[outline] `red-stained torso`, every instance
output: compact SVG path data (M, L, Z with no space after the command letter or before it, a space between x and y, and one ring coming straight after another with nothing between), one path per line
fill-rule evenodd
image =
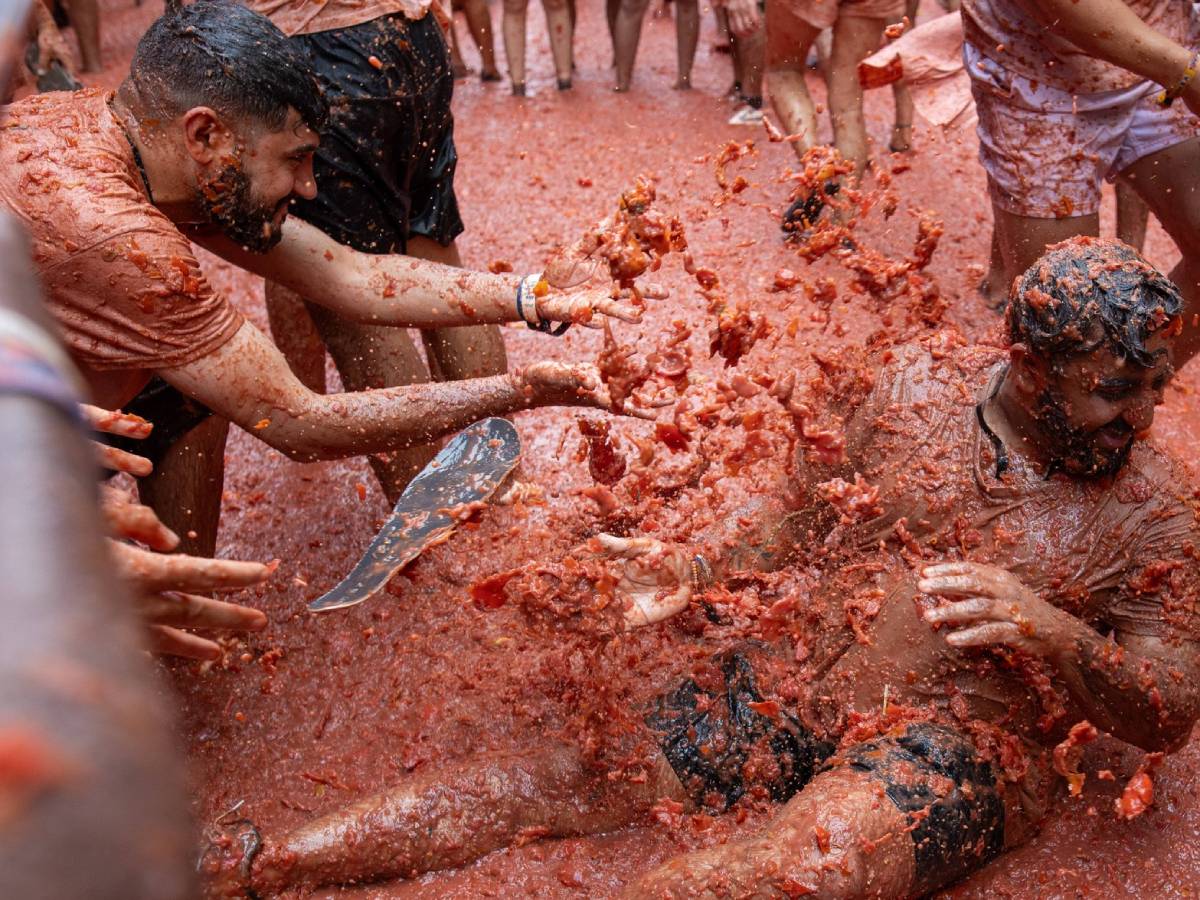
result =
M1003 372L1003 353L983 347L961 349L937 360L923 346L912 346L881 371L871 394L846 423L849 465L878 489L882 514L863 522L836 526L826 542L835 548L812 606L813 640L802 666L809 677L807 711L824 726L840 733L850 712L869 714L883 705L885 686L890 703L936 706L956 720L983 719L1041 745L1053 744L1077 719L1050 666L1002 660L998 652L956 651L919 614L924 604L934 603L915 589L921 566L959 558L1004 567L1048 601L1080 618L1098 631L1156 636L1168 642L1195 642L1193 555L1200 542L1192 506L1181 495L1185 482L1172 460L1150 441L1137 441L1126 465L1112 482L1075 479L1061 474L1046 477L1009 448L1009 469L998 478L994 446L980 427L975 410Z
M0 142L0 201L21 220L31 237L32 253L48 304L69 352L90 382L95 402L114 409L131 399L156 369L183 365L208 354L230 339L243 322L242 317L204 278L189 241L149 200L127 136L109 106L110 94L91 90L74 93L59 92L29 97L9 107Z

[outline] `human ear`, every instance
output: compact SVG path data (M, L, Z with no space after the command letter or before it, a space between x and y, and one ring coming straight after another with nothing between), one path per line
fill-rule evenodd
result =
M1017 342L1009 347L1009 376L1020 393L1031 397L1040 394L1048 383L1048 375L1045 361L1031 354L1025 344Z
M213 110L207 107L196 107L189 110L183 115L182 122L185 146L190 157L199 165L206 166L227 153L233 144L234 138L232 133Z

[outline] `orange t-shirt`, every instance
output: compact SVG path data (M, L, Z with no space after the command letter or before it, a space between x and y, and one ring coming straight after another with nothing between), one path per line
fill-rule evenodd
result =
M108 105L111 94L92 90L73 93L60 92L31 96L12 105L0 130L0 200L24 223L32 239L32 253L48 304L70 353L81 366L94 370L154 370L187 364L212 352L232 337L244 319L206 280L187 239L149 200L130 145L121 126Z
M422 18L433 4L436 8L436 0L240 0L246 7L265 16L288 36L313 33L351 27L387 15L401 13L413 20Z

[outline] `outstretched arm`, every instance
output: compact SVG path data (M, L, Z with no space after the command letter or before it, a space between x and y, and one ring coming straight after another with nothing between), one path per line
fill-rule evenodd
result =
M544 362L504 375L453 382L419 384L361 392L327 395L312 393L297 379L276 347L254 326L246 322L232 338L213 353L187 365L158 372L166 381L293 459L307 461L389 451L435 439L485 417L506 415L522 409L554 405L611 408L610 400L593 366Z
M293 217L285 221L281 243L265 255L246 251L224 236L205 232L190 235L196 242L241 267L287 287L347 319L367 324L425 328L488 324L523 321L516 302L520 275L475 272L400 254L365 254L335 241L313 226ZM554 278L533 301L538 315L547 321L588 323L596 313L634 322L640 320L639 309L611 298L609 289L584 285L556 285Z

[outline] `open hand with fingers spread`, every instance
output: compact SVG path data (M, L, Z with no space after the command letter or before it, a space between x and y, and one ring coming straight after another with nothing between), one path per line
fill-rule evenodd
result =
M944 637L951 646L961 648L1006 645L1049 659L1069 651L1075 634L1082 625L1079 621L1043 599L1008 571L991 565L968 562L956 562L925 567L917 586L923 593L956 599L925 612L924 617L930 624L944 624L952 627Z
M206 660L220 659L222 650L215 640L192 633L190 629L242 632L262 630L268 624L264 613L255 609L201 595L221 591L236 590L264 582L275 567L252 562L210 559L170 553L179 543L179 537L164 525L150 508L138 503L125 492L106 486L102 491L101 508L114 538L108 542L120 576L132 590L138 613L148 629L151 648L159 653Z
M608 534L599 534L593 545L606 558L623 562L616 577L616 595L625 607L625 627L632 629L662 621L685 610L690 603L692 592L690 556L684 548L648 538L624 538Z

